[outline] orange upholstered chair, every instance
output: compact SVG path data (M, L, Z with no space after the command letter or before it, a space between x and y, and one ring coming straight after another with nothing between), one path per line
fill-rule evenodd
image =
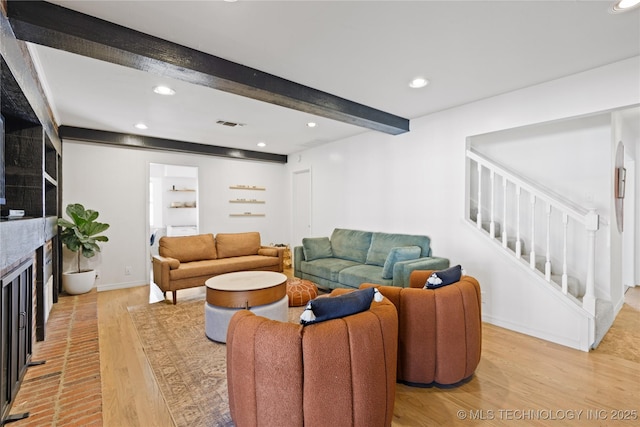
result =
M463 275L458 282L435 289L422 289L433 270L412 271L409 288L403 288L370 284L363 284L360 288L375 287L397 307L399 321L397 381L408 385L419 386L442 385L450 386L465 381L472 376L480 361L482 336L481 325L481 293L478 281L470 276Z
M398 319L395 307L386 298L379 302L372 302L369 310L348 316L305 326L271 320L256 315L250 311L239 311L231 319L227 335L227 377L231 417L237 427L254 426L270 427L293 426L318 427L324 426L357 427L391 426L395 394ZM342 294L345 290L332 291L332 296Z

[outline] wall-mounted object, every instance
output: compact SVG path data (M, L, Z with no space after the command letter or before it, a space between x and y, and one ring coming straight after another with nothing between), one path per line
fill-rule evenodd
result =
M266 202L262 200L250 199L236 199L232 200L229 200L230 203L241 203L258 204L262 204L266 203Z
M626 169L624 167L616 168L616 178L615 182L616 184L615 193L615 197L622 200L625 196Z
M243 213L233 213L229 215L232 217L263 217L266 215L263 213L256 213L247 212Z
M616 149L614 169L614 202L617 226L619 232L623 233L624 213L624 201L626 178L626 170L624 167L624 146L621 140L619 141Z
M228 188L232 189L249 190L253 190L264 191L267 189L264 187L257 186L241 185L233 185Z

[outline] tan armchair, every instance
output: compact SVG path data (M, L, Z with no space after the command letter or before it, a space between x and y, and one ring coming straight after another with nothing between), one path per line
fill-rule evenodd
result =
M401 288L371 284L364 284L360 287L375 287L397 307L399 321L398 364L397 377L398 381L412 386L455 385L469 379L473 374L480 361L482 337L481 302L481 293L478 281L470 276L463 275L458 282L435 289L422 289L433 270L412 271L409 288Z
M302 427L339 426L386 427L391 425L395 395L397 338L397 316L395 307L386 299L381 302L372 302L369 310L345 317L305 326L275 321L256 315L249 311L241 311L232 316L227 335L227 376L231 416L237 427L260 425L264 427L298 426ZM331 295L341 294L346 290L335 290Z

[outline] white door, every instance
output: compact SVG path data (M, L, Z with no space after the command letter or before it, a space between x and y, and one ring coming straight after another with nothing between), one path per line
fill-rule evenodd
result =
M311 169L304 170L293 172L292 185L292 240L290 243L293 257L293 248L302 244L302 238L311 236L311 208L312 204L311 191Z

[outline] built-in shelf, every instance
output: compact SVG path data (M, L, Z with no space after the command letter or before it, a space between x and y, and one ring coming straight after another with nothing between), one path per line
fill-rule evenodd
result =
M57 186L57 180L49 175L48 173L44 172L43 174L45 181L47 181L51 184Z
M264 187L257 186L241 185L233 185L229 187L230 189L247 190L253 190L264 191L267 189Z
M170 206L169 209L196 209L196 207L194 206Z
M194 192L197 190L193 189L171 189L167 191L174 192Z
M229 215L232 217L263 217L266 215L263 213L237 213L235 214L233 213Z
M258 200L252 199L251 200L245 199L237 199L233 200L229 200L230 203L236 203L255 204L265 204L266 202L262 200Z

